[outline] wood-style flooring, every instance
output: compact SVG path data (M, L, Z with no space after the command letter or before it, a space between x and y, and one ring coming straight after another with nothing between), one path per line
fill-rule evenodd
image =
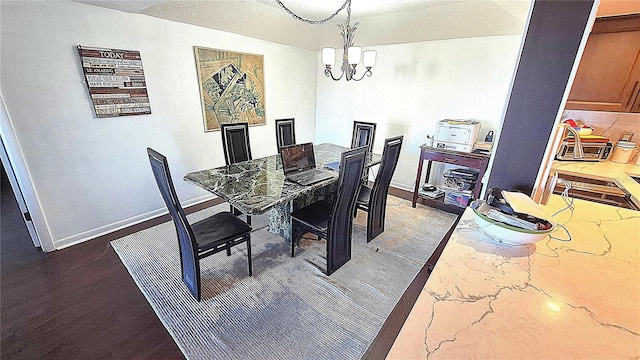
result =
M184 359L183 355L146 300L109 244L117 235L92 240L63 250L46 253L33 246L3 169L2 180L0 258L0 359Z
M166 216L52 253L45 253L33 246L3 168L1 185L0 262L0 359L184 359L183 355L142 294L110 245L109 241L170 219ZM364 357L368 359L381 359L385 357L425 282L432 267L439 254L435 253L407 290ZM216 200L185 210L191 213L220 202Z

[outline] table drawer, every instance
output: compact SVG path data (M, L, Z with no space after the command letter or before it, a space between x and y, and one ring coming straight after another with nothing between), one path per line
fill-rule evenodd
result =
M428 160L445 163L459 165L473 168L480 169L483 161L483 159L479 159L470 157L462 157L459 155L451 155L436 153L423 153L422 156L424 160Z

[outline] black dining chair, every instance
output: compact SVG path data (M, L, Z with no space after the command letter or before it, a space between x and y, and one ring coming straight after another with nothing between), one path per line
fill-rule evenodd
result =
M354 148L362 146L367 146L368 150L368 160L372 159L373 153L373 146L375 135L376 123L372 123L364 122L354 121L354 124L352 136L351 148ZM368 169L363 173L362 182L363 185L368 182Z
M367 243L385 231L384 230L387 198L389 186L398 161L403 140L403 136L390 138L385 140L381 163L378 174L372 187L362 184L360 187L356 203L357 208L367 212Z
M228 257L233 246L246 242L248 262L249 276L252 276L251 247L250 240L252 228L247 224L229 212L221 212L192 224L188 222L173 185L166 157L152 149L146 148L158 188L173 220L176 229L180 252L182 279L193 296L199 301L201 300L200 260L213 254L226 250Z
M245 122L241 123L220 124L220 128L222 136L222 141L226 165L230 165L239 162L250 160L252 159L250 145L249 136L248 123Z
M237 123L221 124L220 127L223 147L226 165L231 165L240 162L250 160L252 159L249 137L248 123L245 122L241 123ZM230 211L235 215L240 215L242 212L230 205ZM247 224L251 225L251 215L246 214Z
M367 162L366 158L367 148L365 146L343 152L341 158L338 182L338 189L335 205L324 200L320 200L300 209L291 212L292 226L291 256L295 256L295 245L304 232L310 232L326 240L326 247L327 265L326 272L328 276L351 259L351 243L353 219L352 215L355 210L355 202L363 171Z
M374 140L375 136L376 127L376 123L372 123L364 122L354 121L354 124L352 136L351 148L354 148L367 145L369 153L372 153Z
M276 132L277 146L278 152L279 154L282 147L296 144L295 135L295 121L294 117L289 119L275 119L276 128Z

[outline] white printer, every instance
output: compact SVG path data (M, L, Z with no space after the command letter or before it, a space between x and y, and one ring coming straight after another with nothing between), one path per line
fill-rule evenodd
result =
M466 152L471 152L476 141L480 128L480 122L471 120L459 120L445 119L438 122L437 124L433 147L442 149Z

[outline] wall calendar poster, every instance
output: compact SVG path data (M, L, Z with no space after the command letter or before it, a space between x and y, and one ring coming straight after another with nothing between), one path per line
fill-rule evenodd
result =
M150 106L140 53L135 51L77 46L81 58L83 70L91 98L98 118L136 115L151 114Z

